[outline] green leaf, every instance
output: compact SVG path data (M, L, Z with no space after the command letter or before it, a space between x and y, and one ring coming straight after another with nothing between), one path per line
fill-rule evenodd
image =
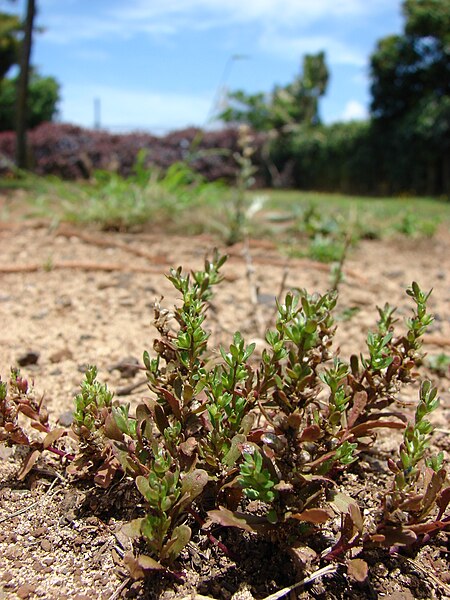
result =
M163 547L161 553L161 560L167 560L170 564L177 558L185 546L189 543L191 536L191 529L187 525L183 524L182 525L175 527L173 531L170 539Z

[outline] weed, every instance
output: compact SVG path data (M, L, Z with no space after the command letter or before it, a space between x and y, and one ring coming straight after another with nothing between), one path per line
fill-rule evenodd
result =
M246 222L246 214L248 202L245 192L251 188L254 183L253 175L258 169L252 165L252 156L256 150L253 147L253 139L248 126L242 125L239 129L238 145L239 149L233 156L239 168L237 176L235 188L231 196L232 200L229 217L229 232L227 238L227 244L231 245L243 239Z
M96 170L89 182L76 184L60 181L56 178L49 178L41 181L39 199L33 199L33 211L38 214L48 215L51 211L53 217L76 223L94 223L104 230L117 230L124 231L139 227L147 223L173 223L181 220L186 211L201 206L205 209L223 195L223 185L218 182L209 184L183 163L174 163L164 172L155 168L151 170L144 167L145 154L141 153L138 157L133 174L127 178L113 172Z
M441 353L439 354L426 357L426 365L435 373L440 376L445 376L450 374L450 356L445 353Z
M147 553L124 556L132 577L143 577L148 571L173 569L182 552L200 526L207 531L212 524L236 528L281 541L286 546L297 546L336 516L340 519L339 536L324 556L328 560L345 560L351 549L378 546L397 549L400 545L424 543L433 535L450 527L450 517L446 513L450 498L442 454L428 455L432 427L427 417L438 405L437 390L427 381L422 383L414 419L410 424L394 405L400 389L414 379L414 368L422 358L421 339L433 319L427 312L428 295L414 282L407 291L414 307L403 334L396 331L395 309L387 304L378 310L379 318L373 330L367 333L367 352L344 361L333 348L337 291L311 295L304 290L289 292L278 303L274 327L266 332L266 346L260 358L255 357L255 344L247 344L240 332L235 333L230 344L214 355L208 346L207 313L213 287L220 284L225 257L215 253L202 270L185 274L180 266L167 276L182 299L172 311L155 304L154 324L158 333L151 353L145 351L143 360L151 396L141 401L132 415L129 405L117 402L106 386L97 381L96 368L89 368L76 399L72 435L79 441L76 456L68 455L62 447L66 430L50 428L45 411L16 371L8 384L0 383L0 439L8 444L28 446L30 453L20 474L23 478L41 452L49 450L65 458L70 472L108 488L119 473L126 475L142 498L140 515L123 528L131 538L144 540ZM356 500L336 490L342 475L355 467L365 449L376 443L378 429L404 430L397 460L388 459L393 484L383 495L381 505L366 524ZM19 413L29 418L33 427L44 434L44 439L32 440L18 421Z

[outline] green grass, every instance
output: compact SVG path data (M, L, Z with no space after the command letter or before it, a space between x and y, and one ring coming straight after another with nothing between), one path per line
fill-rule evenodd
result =
M398 232L408 235L427 235L432 232L439 223L450 224L450 201L445 198L440 199L428 197L362 197L337 194L297 191L269 190L263 193L267 198L265 207L269 210L283 211L294 216L301 215L302 211L312 207L325 219L332 217L356 224L360 224L369 231L372 227L375 233L382 235Z
M228 240L233 219L233 195L237 191L217 183L207 183L183 165L176 164L164 174L136 169L135 175L127 179L111 173L97 172L91 181L69 182L53 177L41 177L20 173L16 179L0 179L0 187L8 199L1 208L1 218L8 219L8 213L17 214L13 192L21 190L22 216L27 217L39 216L51 218L54 222L65 221L83 224L93 224L102 229L131 231L145 227L168 233L211 233L224 240ZM324 193L278 190L265 190L247 192L246 215L242 223L243 232L258 237L273 236L274 231L281 232L286 251L297 256L306 256L326 262L337 262L346 242L357 243L360 238L382 239L388 236L433 237L439 224L450 225L450 202L445 199L400 197L396 198L373 198Z

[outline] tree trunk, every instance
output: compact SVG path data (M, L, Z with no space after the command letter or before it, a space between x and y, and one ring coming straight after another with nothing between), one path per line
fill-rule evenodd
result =
M32 41L33 26L35 14L35 0L27 0L27 9L24 33L22 44L20 60L20 71L18 83L18 89L16 111L16 163L18 168L26 169L28 165L27 140L27 118L28 90Z

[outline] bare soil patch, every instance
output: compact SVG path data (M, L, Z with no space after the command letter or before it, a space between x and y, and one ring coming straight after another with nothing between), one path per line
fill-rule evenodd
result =
M3 379L29 353L35 353L35 364L26 364L20 370L44 397L53 422L67 423L86 364L97 364L100 378L118 393L138 381L142 375L120 368L122 363L141 359L143 350L153 348L152 303L161 297L169 308L177 299L164 275L171 265L197 270L218 241L206 236L190 237L170 236L150 231L133 234L105 233L61 227L53 228L47 222L14 222L0 224L1 259L0 268L0 319L1 325L0 370ZM106 492L89 485L68 483L57 463L47 456L22 483L14 478L20 464L20 452L0 447L0 598L185 598L205 596L225 599L263 598L310 575L317 567L299 574L288 554L275 544L254 540L234 531L215 532L233 549L234 559L225 557L205 538L190 546L183 556L184 581L155 576L143 583L130 581L119 556L128 542L120 532L123 518L135 507L136 498L124 484ZM353 308L353 317L340 323L337 339L343 357L364 350L364 338L377 319L376 305L396 304L399 318L407 317L411 307L403 290L415 279L424 290L434 288L429 308L437 317L424 343L427 354L450 353L450 233L442 229L435 238L364 241L351 251L344 269L346 276L340 288L338 311L343 317ZM330 286L329 268L309 260L287 259L277 252L275 240L232 246L224 271L225 279L212 301L210 325L213 346L228 342L236 328L249 340L262 346L264 326L270 322L274 309L274 298L282 288L298 287L323 292ZM365 557L370 567L368 582L354 583L340 567L291 593L294 598L450 598L449 537L445 532L414 555L392 555L379 551ZM363 462L349 474L348 484L360 500L377 495L387 483L382 466L395 447L387 430L378 451L364 459L380 465L379 477L367 477ZM440 387L441 405L434 417L436 450L443 450L450 462L449 424L450 408L449 375L437 377L423 365L421 375L429 377ZM144 385L126 397L132 403L147 393ZM400 400L417 398L417 387Z

